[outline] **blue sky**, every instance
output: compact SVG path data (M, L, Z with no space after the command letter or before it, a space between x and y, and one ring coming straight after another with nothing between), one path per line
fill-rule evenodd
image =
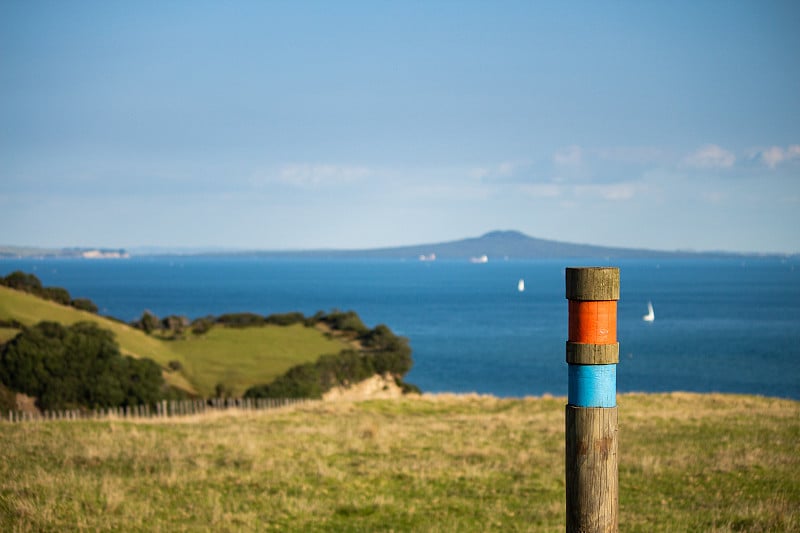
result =
M10 1L0 2L0 245L133 247L143 245L280 249L373 247L448 240L514 228L533 236L583 243L663 249L800 252L800 5L796 2L388 2Z

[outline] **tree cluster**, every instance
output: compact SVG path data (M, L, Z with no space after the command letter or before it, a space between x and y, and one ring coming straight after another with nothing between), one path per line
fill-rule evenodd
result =
M300 312L278 313L265 316L250 312L228 313L217 316L210 315L203 317L197 318L192 321L183 316L173 315L161 319L150 311L145 310L140 318L130 323L130 325L149 334L157 332L163 335L170 333L174 336L181 336L188 327L196 335L204 334L216 325L234 328L263 327L267 325L288 326L296 324L301 324L307 327L312 327L318 323L325 323L330 329L358 336L365 334L370 331L354 311L343 311L333 310L329 314L321 311L310 317L306 317Z
M350 332L360 336L366 334L370 331L355 311L344 311L334 310L327 314L320 312L313 317L313 320L327 324L331 329L346 332Z
M57 323L45 321L24 330L0 349L0 382L10 389L37 397L37 405L42 409L60 409L78 407L113 407L155 403L164 396L165 386L159 365L149 359L139 359L121 355L112 333L91 322L80 322L68 327Z
M356 338L362 346L361 350L346 349L336 354L324 355L315 362L297 365L268 384L257 385L248 389L245 393L246 398L320 398L326 392L334 387L354 384L377 374L384 375L388 374L392 375L405 392L419 392L418 387L402 382L402 378L412 367L411 349L406 338L397 336L385 325L379 325L370 331L354 311L343 312L336 311L330 315L323 315L316 318L332 327L342 327L351 332L362 331Z
M98 313L98 308L91 300L84 298L72 299L69 292L65 289L60 287L44 287L37 276L20 271L16 271L4 277L0 277L0 284L15 290L26 292L47 300L53 301L62 305L71 306L77 309L94 313Z

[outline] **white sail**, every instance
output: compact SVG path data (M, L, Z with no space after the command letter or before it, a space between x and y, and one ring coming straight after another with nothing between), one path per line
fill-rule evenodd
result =
M525 289L525 284L524 279L519 279L517 287L519 292L523 292Z
M648 313L642 317L643 320L649 322L653 322L655 318L654 310L651 302L648 302Z

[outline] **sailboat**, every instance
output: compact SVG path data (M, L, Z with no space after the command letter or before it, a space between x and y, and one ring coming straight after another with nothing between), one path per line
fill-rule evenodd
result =
M643 315L642 319L647 322L653 322L655 318L654 310L651 302L648 301L648 313L645 315Z
M518 282L517 288L519 292L523 292L525 289L525 284L524 279L520 279Z

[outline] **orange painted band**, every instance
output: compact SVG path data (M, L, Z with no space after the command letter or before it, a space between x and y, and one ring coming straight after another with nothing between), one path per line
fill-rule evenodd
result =
M575 343L598 344L612 344L617 342L617 302L612 300L608 301L577 301L569 300L569 327L568 340Z

